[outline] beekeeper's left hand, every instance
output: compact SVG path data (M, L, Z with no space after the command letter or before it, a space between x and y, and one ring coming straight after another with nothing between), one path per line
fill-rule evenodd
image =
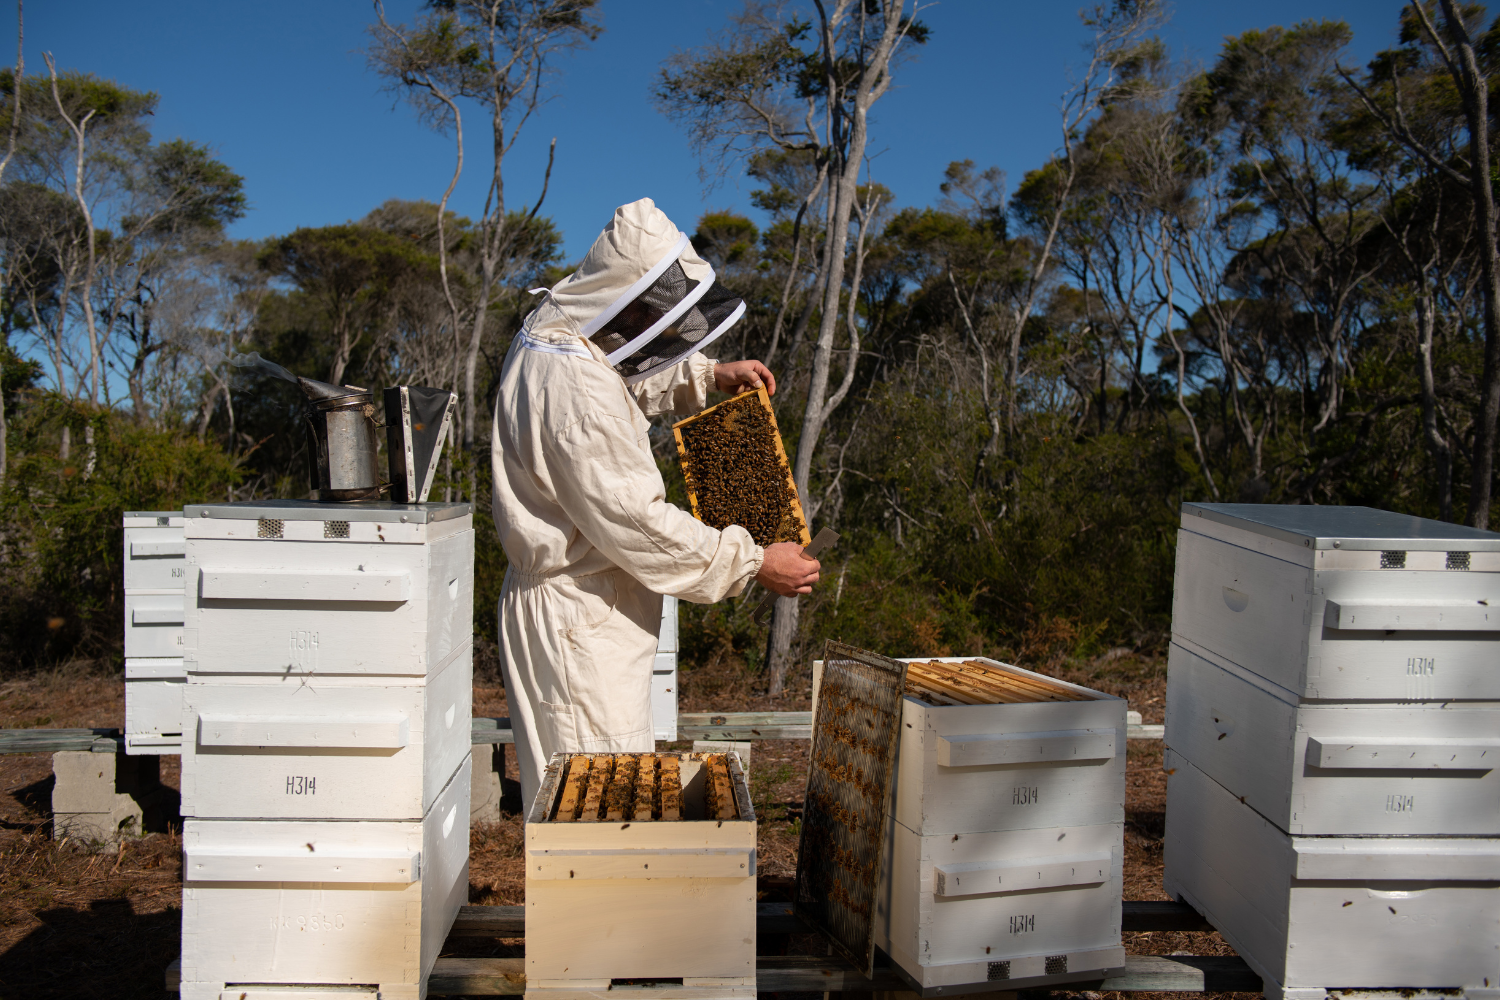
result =
M766 366L757 360L742 361L717 364L714 369L714 375L716 386L720 391L731 394L765 387L769 396L774 396L776 389L775 378Z

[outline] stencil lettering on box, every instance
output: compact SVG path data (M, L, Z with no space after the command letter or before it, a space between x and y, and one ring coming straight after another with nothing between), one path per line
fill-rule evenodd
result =
M329 914L316 913L303 916L292 916L282 915L270 917L270 927L272 931L283 930L322 932L327 931L342 931L346 926L345 916L341 913Z
M1411 813L1415 811L1414 795L1393 794L1386 797L1385 811L1389 813Z
M1035 932L1035 914L1026 914L1024 915L1014 915L1009 918L1009 933L1013 935Z
M1432 676L1435 672L1435 657L1412 657L1407 659L1406 672L1408 676Z
M316 795L316 779L312 776L287 776L286 781L286 795Z
M1039 786L1015 786L1013 790L1013 804L1021 806L1036 804L1039 799Z
M313 670L317 667L318 648L319 644L317 631L291 630L289 644L290 665L294 668Z
M184 568L180 567L173 567L170 571L171 578L176 579L180 579L184 577Z

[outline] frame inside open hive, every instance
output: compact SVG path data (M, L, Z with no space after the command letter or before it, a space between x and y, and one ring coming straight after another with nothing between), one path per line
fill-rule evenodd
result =
M931 704L940 705L1008 704L1094 700L1094 696L1069 686L1026 674L1005 670L994 664L973 660L960 663L933 661L907 663L906 692Z
M693 516L719 530L733 523L743 526L762 547L777 542L796 542L804 546L812 542L767 391L763 388L742 394L674 424L673 429Z
M740 766L725 753L616 753L569 755L557 786L557 794L544 819L549 822L576 822L623 821L628 822L754 819Z

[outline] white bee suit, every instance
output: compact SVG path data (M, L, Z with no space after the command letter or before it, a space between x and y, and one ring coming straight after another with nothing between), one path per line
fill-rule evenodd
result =
M494 520L509 562L498 607L500 651L526 808L537 793L546 763L553 752L650 751L654 746L649 687L661 616L661 593L704 604L739 594L760 569L764 552L741 526L715 530L665 501L665 488L648 439L648 415L698 412L713 384L713 363L694 353L628 385L596 343L588 338L589 325L675 251L692 281L711 269L695 256L673 224L647 199L621 207L574 273L551 290L514 340L504 364L493 421Z

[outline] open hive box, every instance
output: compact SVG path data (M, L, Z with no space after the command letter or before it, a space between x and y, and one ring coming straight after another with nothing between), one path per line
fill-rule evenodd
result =
M1122 880L1126 704L1122 699L982 657L907 659L906 686L875 939L923 997L991 989L1023 989L1099 978L1124 965L1120 923Z
M793 541L807 547L811 538L767 392L764 388L744 393L674 424L673 431L682 465L692 514L704 523L721 530L731 524L744 526L760 546Z
M742 997L755 993L755 815L738 755L719 753L554 754L526 822L527 995L554 997L609 988L623 979L652 981L696 989L694 996Z

